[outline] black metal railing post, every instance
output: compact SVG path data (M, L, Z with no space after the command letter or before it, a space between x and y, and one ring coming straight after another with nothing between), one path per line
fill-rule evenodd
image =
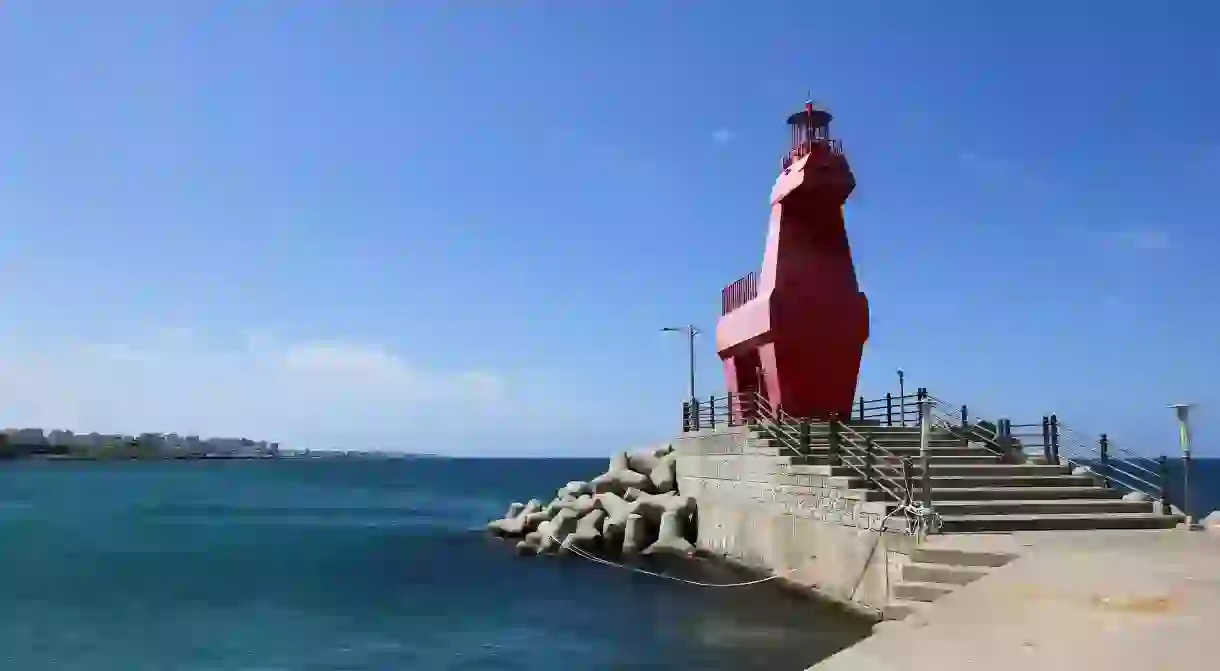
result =
M833 466L837 466L841 464L841 457L839 427L839 415L836 413L832 413L829 419L828 428L828 465Z
M700 405L698 399L692 398L690 402L691 412L691 430L696 431L700 430Z
M1059 442L1059 424L1056 414L1052 414L1049 419L1050 437L1051 452L1054 465L1060 465Z
M734 405L737 394L733 392L729 392L727 395L726 404L726 423L728 427L734 426Z
M1099 447L1100 461L1099 463L1102 477L1103 486L1107 488L1111 487L1109 455L1109 441L1106 433L1100 435L1098 443Z
M858 402L858 419L863 422L865 418L865 400L863 396L860 396Z
M893 426L892 415L892 395L888 392L885 397L886 405L886 426Z
M963 428L967 427L969 423L968 406L963 404L960 409L961 417L961 425Z
M683 433L690 431L690 401L683 401L682 406L682 429Z
M1168 457L1165 455L1160 455L1157 460L1158 464L1159 493L1162 509L1162 513L1166 515L1172 514L1169 490L1169 478Z
M1050 433L1049 416L1042 416L1042 443L1046 464L1052 464L1053 462L1050 447Z
M714 395L709 397L708 408L709 419L708 426L714 429L716 425L716 398Z
M809 454L811 446L811 429L810 422L806 420L801 420L798 427L799 451L803 454Z

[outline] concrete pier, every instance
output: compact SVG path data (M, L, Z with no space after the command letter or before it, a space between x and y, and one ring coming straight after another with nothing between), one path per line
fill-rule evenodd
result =
M1016 559L942 598L905 620L880 624L875 635L811 668L820 671L951 671L971 669L1038 671L1196 669L1211 667L1217 626L1220 622L1220 533L1178 530L1090 530L949 536L938 540L945 548L959 546L970 552L1017 553Z

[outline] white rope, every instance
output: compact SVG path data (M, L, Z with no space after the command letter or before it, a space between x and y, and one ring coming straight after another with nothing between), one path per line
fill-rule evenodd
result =
M707 583L685 579L674 576L657 573L607 560L593 555L574 545L569 545L566 549L583 558L597 563L642 574L695 586L713 588L744 587L764 583L778 578L798 570L794 568L788 571L756 580L738 583L721 584ZM552 535L548 534L552 540L562 545L560 541Z
M919 503L905 503L900 509L906 513L908 520L908 533L922 539L930 533L935 533L942 527L942 520L940 515L931 508Z

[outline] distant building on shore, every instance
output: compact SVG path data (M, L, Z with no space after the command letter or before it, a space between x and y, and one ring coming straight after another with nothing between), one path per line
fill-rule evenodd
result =
M178 434L142 433L137 437L119 434L77 434L68 430L56 429L46 433L41 428L8 428L3 432L10 446L32 452L98 452L111 448L134 448L142 454L172 456L210 456L239 458L277 457L280 451L279 444L274 442L222 437L203 439L194 435L182 437Z

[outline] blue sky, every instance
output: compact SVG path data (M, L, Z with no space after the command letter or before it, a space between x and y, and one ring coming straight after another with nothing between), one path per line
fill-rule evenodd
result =
M462 454L599 454L671 435L686 382L684 342L657 328L690 322L713 330L722 287L760 264L770 189L786 136L783 120L810 92L831 109L860 184L848 206L850 236L873 317L860 388L869 397L894 389L894 369L945 398L1018 420L1054 410L1081 432L1109 431L1124 445L1150 453L1175 447L1170 402L1199 402L1199 449L1220 456L1208 418L1220 421L1216 186L1220 183L1220 10L1200 1L1137 6L1097 2L410 2L14 2L0 8L0 278L0 424L249 435L306 447L376 447ZM718 361L709 337L699 343L700 394L723 389Z

